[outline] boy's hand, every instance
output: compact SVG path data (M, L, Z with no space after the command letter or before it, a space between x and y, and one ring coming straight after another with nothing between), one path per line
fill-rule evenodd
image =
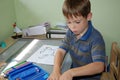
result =
M47 80L59 80L59 79L61 75L59 72L52 72L50 76L49 76Z
M65 72L61 75L61 76L59 80L72 80L73 77L72 74L70 70L69 70Z

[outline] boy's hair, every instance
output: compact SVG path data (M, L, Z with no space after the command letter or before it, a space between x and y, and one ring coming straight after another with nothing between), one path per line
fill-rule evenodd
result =
M63 15L67 18L72 18L74 15L74 17L81 16L85 17L85 19L90 12L91 10L91 5L89 0L65 0L63 5L62 12L63 10Z

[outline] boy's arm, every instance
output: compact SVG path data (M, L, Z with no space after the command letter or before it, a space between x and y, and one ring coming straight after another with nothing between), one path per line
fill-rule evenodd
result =
M67 71L62 75L60 80L64 79L67 80L71 80L69 79L74 77L81 76L85 76L97 74L102 72L103 70L104 72L104 63L102 62L95 62L91 63L87 65L81 67L75 68L73 68ZM66 79L66 77L67 77L67 78Z
M62 49L58 49L55 56L54 63L53 71L57 72L55 71L60 72L61 72L61 66L65 55L65 51Z
M47 80L59 80L59 78L61 75L61 66L65 55L65 51L62 49L58 49L55 56L53 69L52 73L50 75Z
M92 75L100 73L103 71L104 71L104 63L102 62L95 62L91 63L85 66L71 69L70 71L71 71L73 76L81 76Z

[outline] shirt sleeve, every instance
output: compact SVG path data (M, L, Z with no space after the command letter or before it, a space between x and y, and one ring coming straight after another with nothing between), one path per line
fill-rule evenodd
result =
M93 62L104 62L105 64L105 55L106 57L105 50L105 44L103 38L100 36L96 38L95 41L92 42L92 50L91 51Z

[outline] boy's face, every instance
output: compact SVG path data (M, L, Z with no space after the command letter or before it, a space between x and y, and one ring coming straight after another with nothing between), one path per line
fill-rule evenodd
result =
M82 16L75 17L73 16L72 18L66 19L67 23L68 26L71 31L77 36L83 34L83 33L88 27L88 19Z

